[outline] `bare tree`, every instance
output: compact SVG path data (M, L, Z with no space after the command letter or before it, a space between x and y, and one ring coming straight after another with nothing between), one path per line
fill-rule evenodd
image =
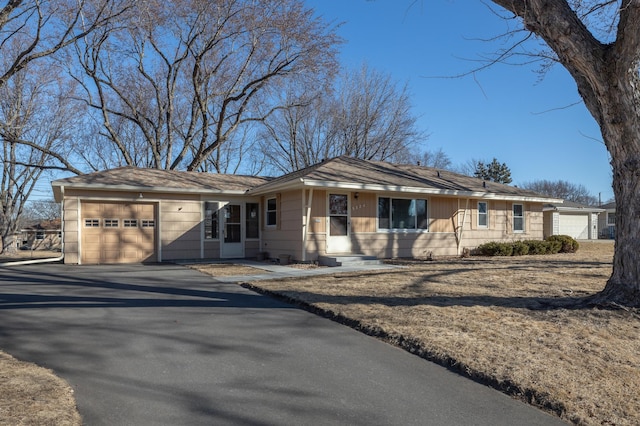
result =
M427 137L416 128L417 117L412 114L410 98L407 85L400 87L392 81L390 75L374 70L365 64L356 73L347 70L336 90L338 108L333 117L331 137L341 153L358 158L380 160L396 161L396 157L402 157L415 149L415 145Z
M591 194L584 185L571 183L564 180L551 181L547 180L535 180L537 181L526 182L519 185L521 188L530 190L552 197L587 205L596 206L598 203L598 198Z
M311 93L307 90L293 89L286 93L288 107L275 113L265 121L265 129L260 135L262 151L274 169L280 172L289 172L309 166L327 158L343 155L366 159L385 160L395 162L410 162L417 161L412 154L419 142L426 140L426 134L417 129L416 118L412 113L407 86L399 88L389 75L371 69L364 64L360 70L352 73L347 70L330 86Z
M15 249L11 242L26 203L39 178L43 177L49 168L65 168L57 164L50 152L57 152L59 156L64 156L65 146L72 136L75 125L74 114L74 105L66 94L69 89L68 82L60 79L49 63L34 63L25 66L22 70L14 74L0 89L0 142L2 146L0 157L3 163L2 176L0 183L0 232L2 239L2 252Z
M128 8L128 2L124 0L41 0L37 1L11 0L0 6L0 141L2 148L0 155L3 167L0 182L0 233L2 240L1 252L16 248L10 242L16 229L25 204L40 177L49 169L61 169L80 173L71 163L68 150L71 127L76 123L73 117L77 116L67 96L72 87L60 78L53 57L75 42L107 23Z
M259 137L261 151L271 170L278 173L286 173L304 168L317 163L324 159L339 155L334 144L330 141L332 105L333 99L330 88L325 92L315 92L311 95L304 90L299 93L293 93L289 91L284 95L288 98L282 102L290 106L275 112L265 122Z
M420 165L427 167L431 167L446 170L452 170L452 162L449 156L444 152L442 148L439 148L434 150L427 150L423 152L421 156L418 157L418 161Z
M25 206L23 216L23 222L30 222L53 221L61 218L61 208L59 203L57 203L52 199L39 199L41 200L29 201Z
M613 188L616 201L616 245L613 264L613 271L604 290L595 298L595 302L640 307L640 301L640 232L640 222L637 218L640 200L640 34L637 27L640 20L640 2L635 0L592 1L543 0L491 0L511 13L521 22L526 31L538 36L555 54L555 59L566 68L575 81L578 91L586 106L600 127L603 139L610 155L613 172Z
M102 125L105 142L114 148L126 164L157 168L197 170L206 162L207 168L222 171L225 167L222 146L233 138L237 131L248 124L261 121L282 107L275 95L287 80L297 80L309 83L335 68L335 49L339 40L333 31L298 0L269 0L258 2L247 0L180 0L168 1L142 0L135 3L134 12L118 26L106 27L77 45L78 58L85 75L75 75L85 88L87 105L94 109Z
M11 49L12 53L3 63L0 73L0 87L5 85L13 76L23 70L31 63L42 58L48 57L54 54L94 31L125 11L128 7L126 0L42 0L36 1L8 0L0 10L0 48L4 54L6 49Z

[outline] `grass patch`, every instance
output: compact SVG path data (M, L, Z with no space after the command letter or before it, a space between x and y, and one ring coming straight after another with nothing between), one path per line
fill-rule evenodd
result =
M0 424L7 425L45 425L78 426L82 424L81 418L76 408L73 391L65 381L54 375L52 371L32 364L20 361L0 351Z
M594 425L599 424L640 425L640 373L640 316L638 311L605 310L585 305L585 298L603 289L612 269L613 242L581 243L578 253L502 258L443 259L429 262L397 261L405 266L401 271L377 271L247 283L250 287L273 294L398 345L425 358L436 361L479 381L490 384L510 394L555 413L563 419L576 424Z

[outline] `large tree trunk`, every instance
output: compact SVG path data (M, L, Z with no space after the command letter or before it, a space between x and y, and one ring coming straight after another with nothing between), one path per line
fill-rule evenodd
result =
M602 133L612 158L613 176L613 186L616 203L616 237L613 265L613 272L604 290L594 298L595 302L603 304L618 304L627 306L640 307L640 122L640 113L638 109L638 89L640 82L637 68L625 71L630 74L626 84L616 87L611 87L611 93L626 92L619 95L616 100L610 100L616 105L602 105L603 109L611 112L606 123L602 125Z
M640 32L637 27L640 17L640 3L636 0L622 0L621 7L616 11L619 15L616 39L614 43L603 43L597 40L566 0L492 0L522 18L525 27L542 38L557 55L559 61L569 72L576 82L578 90L588 109L599 125L606 146L612 158L614 195L616 200L616 241L612 274L604 290L592 299L596 303L640 307L640 76Z

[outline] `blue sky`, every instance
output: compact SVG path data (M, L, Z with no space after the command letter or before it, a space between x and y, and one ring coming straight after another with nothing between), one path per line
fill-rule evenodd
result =
M441 76L453 76L470 71L479 65L475 60L493 53L499 44L482 41L505 33L507 24L479 1L458 0L310 0L304 2L328 21L342 24L338 31L345 40L341 56L344 66L357 69L364 61L375 69L389 73L400 84L408 83L420 128L430 134L424 149L435 150L441 148L456 165L466 163L471 159L490 160L494 157L508 165L515 185L536 180L562 180L585 186L595 198L600 194L603 202L613 197L609 160L597 125L582 103L566 108L580 100L574 81L561 65L557 65L540 81L534 67L497 65L465 78L433 78Z

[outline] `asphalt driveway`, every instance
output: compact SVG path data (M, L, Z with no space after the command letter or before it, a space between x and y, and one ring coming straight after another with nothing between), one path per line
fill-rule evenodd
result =
M0 268L0 348L17 357L52 369L72 385L85 425L310 425L337 424L360 425L538 425L564 424L556 418L389 345L335 323L235 285L217 282L209 276L176 265L82 266L45 264Z

